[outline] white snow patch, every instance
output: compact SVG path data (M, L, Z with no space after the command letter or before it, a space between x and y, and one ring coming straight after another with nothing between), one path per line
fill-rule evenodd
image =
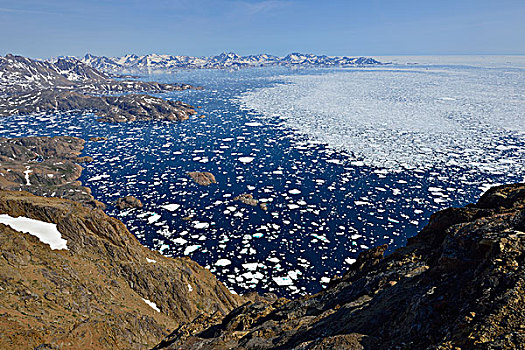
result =
M29 174L33 172L30 168L31 167L27 166L25 172L24 170L24 174L26 182L26 186L31 186L30 180L29 178Z
M160 313L160 310L155 303L151 301L144 298L142 298L143 301L153 309L158 312Z
M38 238L42 242L49 245L54 250L67 249L67 241L61 237L61 233L57 230L57 224L49 223L20 216L21 217L12 217L6 214L0 214L0 223L10 226L13 229L20 232L28 233Z

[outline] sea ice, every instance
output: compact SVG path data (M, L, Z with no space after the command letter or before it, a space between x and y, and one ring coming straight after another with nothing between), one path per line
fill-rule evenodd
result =
M504 70L466 69L459 67L450 69L432 68L423 69L416 67L393 70L378 68L363 70L349 70L323 74L308 74L281 76L278 84L245 92L239 98L240 105L247 110L254 110L270 120L280 118L285 126L314 140L354 155L358 160L350 161L353 166L365 165L392 170L403 168L430 168L449 164L457 167L482 169L488 166L496 170L509 172L506 168L519 170L524 165L519 152L500 154L508 150L506 146L494 146L494 140L510 137L518 138L525 130L525 98L523 93L523 72ZM340 159L326 159L327 163L344 164Z
M160 219L161 217L162 216L158 214L154 214L148 218L148 223L150 224L154 223Z
M210 225L209 223L205 222L194 222L194 228L199 229L205 229L209 227Z
M187 247L186 247L184 251L184 255L188 255L193 252L197 250L202 246L200 245L192 245Z
M219 259L215 264L216 266L220 266L222 267L227 266L231 264L231 261L228 259Z
M279 286L291 286L293 285L293 281L289 276L286 276L282 277L272 277L273 281Z
M254 159L254 157L241 157L238 159L241 163L246 164L251 163Z
M179 204L165 204L167 205L162 205L161 208L163 208L169 211L175 211L181 207L181 205Z

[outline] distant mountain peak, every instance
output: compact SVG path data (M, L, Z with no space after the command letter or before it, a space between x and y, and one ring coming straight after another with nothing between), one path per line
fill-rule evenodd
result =
M368 57L355 57L337 56L317 55L309 53L305 54L294 52L282 57L266 54L261 54L241 56L236 53L226 51L214 56L197 57L191 56L156 54L151 54L139 56L134 54L128 54L118 57L95 56L88 54L81 58L81 61L97 69L108 72L113 72L155 70L166 70L196 68L213 68L217 69L226 68L258 67L263 66L304 66L327 67L343 67L363 65L373 65L382 63Z

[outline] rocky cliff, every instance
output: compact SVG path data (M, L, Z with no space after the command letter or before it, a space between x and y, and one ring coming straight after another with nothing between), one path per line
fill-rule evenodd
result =
M0 213L15 217L20 216L55 224L63 239L67 240L67 250L55 250L32 235L14 230L0 223L0 349L144 349L154 345L180 324L199 317L223 315L241 304L243 298L232 294L207 270L187 258L173 259L167 258L142 246L121 222L104 214L100 209L92 209L78 203L63 199L38 197L26 192L0 190Z
M461 208L452 208L441 211L432 216L428 225L404 247L385 257L385 245L363 252L345 275L332 281L327 289L317 294L292 301L281 299L262 299L244 304L225 317L199 318L178 328L154 349L524 349L525 344L525 183L492 188L477 203Z

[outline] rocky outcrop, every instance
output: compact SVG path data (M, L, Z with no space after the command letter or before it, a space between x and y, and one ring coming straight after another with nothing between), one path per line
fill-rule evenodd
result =
M89 188L83 186L78 179L81 175L82 167L77 164L94 160L90 156L79 157L84 145L85 141L76 137L60 136L58 137L42 137L0 138L0 189L17 190L24 190L42 196L67 198L81 202L89 206L103 208L104 204L94 199Z
M143 349L151 347L167 335L167 331L198 317L220 316L240 305L243 299L230 293L210 272L187 258L171 259L143 247L121 222L104 214L101 210L88 208L78 203L62 199L38 197L23 191L0 191L0 214L7 214L13 217L22 216L56 224L69 250L54 250L32 235L16 231L0 223L0 349Z
M280 299L249 302L222 318L197 319L180 327L161 343L155 349L519 349L525 347L525 183L491 188L477 203L461 208L446 209L433 215L428 225L404 247L385 257L386 246L380 246L362 253L344 276L333 279L327 289L317 294L290 301Z
M120 210L136 208L142 208L143 206L142 202L140 200L133 196L125 196L127 197L120 198L115 202L115 206Z
M90 136L89 141L93 142L97 142L106 141L107 139L107 137L102 137L96 136L98 137L91 137Z
M0 116L21 115L45 112L53 113L74 111L81 112L95 112L99 117L98 121L111 122L130 122L138 120L161 120L178 121L188 119L189 115L196 113L193 107L178 101L173 101L138 93L157 93L182 90L193 88L200 89L186 84L167 84L134 80L117 80L73 58L61 58L54 62L38 61L19 56L7 55L0 58Z
M216 182L215 176L211 173L207 172L188 172L187 175L196 183L202 186L208 186Z
M259 205L259 206L262 210L266 211L268 210L267 205L266 203L262 202L261 202L257 199L254 198L252 194L241 194L241 195L234 197L234 201L239 201L244 204L251 206L255 206Z
M234 197L234 201L239 201L243 203L244 204L252 206L257 206L259 202L258 200L253 197L253 195L249 194L241 194L241 195Z
M95 96L67 90L55 90L35 91L24 94L11 96L5 99L6 103L2 108L0 104L0 117L16 114L25 115L42 112L67 112L72 111L93 112L100 118L96 120L103 122L126 122L154 120L167 121L180 121L189 119L190 115L197 114L192 106L179 101L173 101L147 95L131 94L116 96Z

